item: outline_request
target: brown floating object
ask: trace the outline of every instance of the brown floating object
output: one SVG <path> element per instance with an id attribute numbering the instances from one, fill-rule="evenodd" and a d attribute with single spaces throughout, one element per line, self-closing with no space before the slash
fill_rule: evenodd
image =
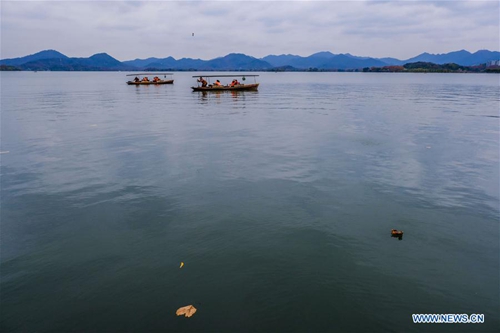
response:
<path id="1" fill-rule="evenodd" d="M 179 308 L 176 312 L 176 316 L 185 315 L 185 317 L 191 317 L 197 310 L 193 305 L 190 305 Z"/>
<path id="2" fill-rule="evenodd" d="M 401 236 L 403 235 L 403 231 L 394 229 L 391 230 L 391 235 L 394 236 Z"/>

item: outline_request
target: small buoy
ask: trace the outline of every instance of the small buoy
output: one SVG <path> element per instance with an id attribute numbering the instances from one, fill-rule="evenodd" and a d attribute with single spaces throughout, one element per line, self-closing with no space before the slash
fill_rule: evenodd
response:
<path id="1" fill-rule="evenodd" d="M 180 264 L 180 268 L 181 268 L 185 265 L 184 264 L 182 261 Z"/>

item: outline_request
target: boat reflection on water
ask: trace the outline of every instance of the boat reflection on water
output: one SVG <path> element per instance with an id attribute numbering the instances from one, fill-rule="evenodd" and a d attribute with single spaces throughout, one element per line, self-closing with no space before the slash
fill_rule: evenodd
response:
<path id="1" fill-rule="evenodd" d="M 218 99 L 220 99 L 220 98 L 223 93 L 223 91 L 218 91 L 210 92 L 210 93 L 206 91 L 202 91 L 199 95 L 199 96 L 201 99 L 202 100 L 207 100 L 214 97 Z"/>
<path id="2" fill-rule="evenodd" d="M 222 91 L 198 91 L 198 95 L 200 102 L 205 103 L 210 100 L 214 100 L 218 103 L 225 101 L 239 102 L 247 100 L 247 97 L 254 96 L 258 94 L 258 90 L 250 91 L 240 91 L 236 90 L 228 91 L 220 90 Z"/>

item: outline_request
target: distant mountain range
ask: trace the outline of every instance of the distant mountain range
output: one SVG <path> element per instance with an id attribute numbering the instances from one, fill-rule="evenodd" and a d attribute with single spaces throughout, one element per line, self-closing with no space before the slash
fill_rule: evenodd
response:
<path id="1" fill-rule="evenodd" d="M 22 70 L 82 71 L 126 71 L 149 70 L 159 70 L 228 71 L 235 71 L 248 70 L 255 71 L 276 70 L 280 69 L 285 70 L 352 70 L 365 68 L 401 65 L 417 62 L 426 62 L 438 64 L 454 63 L 463 66 L 473 66 L 500 60 L 500 52 L 496 51 L 482 50 L 473 53 L 463 50 L 442 54 L 435 54 L 423 53 L 415 57 L 404 60 L 393 58 L 376 58 L 355 56 L 348 53 L 344 54 L 336 54 L 326 51 L 316 53 L 306 57 L 295 55 L 269 55 L 260 59 L 243 54 L 234 53 L 221 57 L 209 60 L 186 58 L 176 60 L 172 57 L 161 58 L 135 59 L 121 62 L 105 53 L 96 54 L 88 58 L 71 58 L 55 50 L 46 50 L 24 57 L 0 60 L 0 65 L 12 67 Z"/>
<path id="2" fill-rule="evenodd" d="M 127 65 L 121 62 L 105 53 L 96 54 L 88 58 L 70 58 L 60 52 L 53 50 L 45 50 L 32 55 L 18 58 L 0 60 L 0 65 L 15 66 L 22 70 L 42 70 L 65 71 L 104 71 L 108 70 L 112 71 L 125 70 L 136 70 L 136 68 Z"/>

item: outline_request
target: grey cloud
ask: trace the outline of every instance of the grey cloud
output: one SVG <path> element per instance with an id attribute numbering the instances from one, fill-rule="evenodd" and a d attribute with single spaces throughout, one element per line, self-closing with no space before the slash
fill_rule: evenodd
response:
<path id="1" fill-rule="evenodd" d="M 208 59 L 224 55 L 231 52 L 239 52 L 259 57 L 271 54 L 287 53 L 305 55 L 324 50 L 340 53 L 380 57 L 385 56 L 408 58 L 423 52 L 442 53 L 465 48 L 472 52 L 481 48 L 498 49 L 498 15 L 499 5 L 497 1 L 297 1 L 290 2 L 276 1 L 267 2 L 245 1 L 141 1 L 65 2 L 2 2 L 2 57 L 15 57 L 37 52 L 43 49 L 52 48 L 71 56 L 87 56 L 93 53 L 106 52 L 120 60 L 140 58 L 173 56 L 177 58 L 188 57 Z M 18 43 L 19 38 L 26 41 L 22 44 Z"/>

